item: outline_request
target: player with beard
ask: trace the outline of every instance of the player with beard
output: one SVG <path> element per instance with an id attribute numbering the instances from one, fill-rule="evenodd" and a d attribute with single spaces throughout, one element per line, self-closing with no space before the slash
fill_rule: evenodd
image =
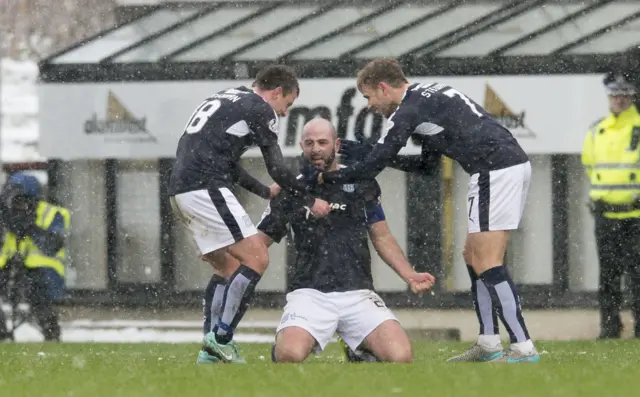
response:
<path id="1" fill-rule="evenodd" d="M 468 351 L 448 361 L 472 361 L 481 362 L 496 361 L 512 363 L 538 362 L 540 358 L 528 333 L 516 288 L 503 262 L 510 231 L 518 228 L 524 209 L 531 177 L 531 167 L 528 157 L 512 134 L 478 104 L 457 90 L 445 84 L 437 83 L 421 84 L 408 82 L 399 63 L 392 59 L 375 59 L 358 72 L 357 81 L 358 89 L 368 101 L 368 106 L 388 119 L 386 130 L 365 159 L 349 167 L 334 171 L 310 173 L 305 177 L 310 184 L 344 185 L 373 178 L 387 166 L 411 138 L 422 143 L 422 153 L 424 158 L 437 154 L 446 156 L 458 162 L 469 175 L 467 216 L 468 230 L 464 253 L 471 281 L 473 298 L 481 330 L 476 343 Z M 499 315 L 510 336 L 511 346 L 506 351 L 502 349 L 497 320 Z"/>
<path id="2" fill-rule="evenodd" d="M 288 268 L 287 302 L 276 335 L 272 358 L 275 362 L 303 362 L 311 352 L 321 351 L 337 332 L 352 351 L 365 350 L 372 353 L 379 361 L 394 362 L 412 362 L 411 342 L 393 314 L 374 291 L 368 242 L 369 237 L 381 258 L 406 281 L 414 293 L 421 293 L 431 288 L 435 280 L 431 273 L 417 273 L 409 263 L 388 227 L 380 200 L 381 191 L 377 182 L 373 179 L 353 184 L 316 186 L 311 194 L 330 203 L 332 210 L 325 218 L 315 217 L 293 200 L 288 192 L 284 191 L 271 201 L 258 226 L 259 234 L 268 246 L 287 235 L 296 252 L 295 258 Z M 324 119 L 316 118 L 305 124 L 301 144 L 303 156 L 312 167 L 325 171 L 333 171 L 341 167 L 335 159 L 340 142 L 331 123 Z"/>

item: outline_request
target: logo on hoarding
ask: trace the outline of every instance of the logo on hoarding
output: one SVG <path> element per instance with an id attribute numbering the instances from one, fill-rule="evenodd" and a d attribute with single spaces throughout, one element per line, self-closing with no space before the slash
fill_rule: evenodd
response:
<path id="1" fill-rule="evenodd" d="M 510 109 L 507 105 L 488 84 L 485 84 L 485 88 L 484 109 L 505 127 L 510 130 L 513 135 L 518 138 L 536 138 L 536 134 L 528 128 L 525 122 L 525 113 L 523 110 L 519 115 Z"/>
<path id="2" fill-rule="evenodd" d="M 138 118 L 124 106 L 119 98 L 109 89 L 107 100 L 106 118 L 102 119 L 95 113 L 84 124 L 84 130 L 87 135 L 95 135 L 102 136 L 106 142 L 157 142 L 157 138 L 150 133 L 146 127 L 146 117 Z"/>
<path id="3" fill-rule="evenodd" d="M 359 109 L 355 108 L 352 102 L 357 94 L 357 89 L 354 87 L 349 87 L 342 92 L 339 99 L 336 98 L 338 103 L 334 105 L 328 103 L 314 107 L 301 106 L 290 108 L 286 125 L 284 129 L 285 135 L 284 146 L 287 147 L 297 148 L 300 138 L 300 133 L 304 124 L 314 118 L 318 117 L 326 119 L 332 122 L 336 128 L 338 137 L 342 139 L 347 137 L 351 129 L 356 138 L 366 138 L 374 142 L 380 138 L 384 125 L 384 121 L 382 116 L 371 111 L 365 106 Z"/>

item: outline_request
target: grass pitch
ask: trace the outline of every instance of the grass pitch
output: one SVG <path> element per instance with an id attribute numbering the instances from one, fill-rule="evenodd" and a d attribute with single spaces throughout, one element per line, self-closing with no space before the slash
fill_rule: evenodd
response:
<path id="1" fill-rule="evenodd" d="M 0 348 L 0 396 L 95 397 L 145 396 L 212 397 L 250 396 L 254 397 L 375 396 L 518 396 L 607 397 L 640 395 L 640 340 L 605 342 L 537 342 L 537 348 L 543 354 L 540 364 L 475 364 L 469 363 L 447 364 L 443 361 L 468 347 L 469 344 L 414 342 L 415 363 L 402 365 L 386 364 L 344 364 L 337 344 L 331 344 L 321 356 L 313 356 L 303 364 L 274 364 L 270 362 L 270 344 L 241 344 L 241 350 L 249 365 L 194 365 L 199 346 L 188 344 L 3 344 Z"/>

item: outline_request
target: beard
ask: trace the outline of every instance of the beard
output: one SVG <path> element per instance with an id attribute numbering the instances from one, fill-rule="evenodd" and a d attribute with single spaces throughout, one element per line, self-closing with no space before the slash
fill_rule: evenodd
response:
<path id="1" fill-rule="evenodd" d="M 311 161 L 323 160 L 324 164 L 322 165 L 316 165 L 316 169 L 317 168 L 321 171 L 327 171 L 330 169 L 334 162 L 336 157 L 336 153 L 335 148 L 329 155 L 325 155 L 324 153 L 313 155 L 311 157 Z"/>
<path id="2" fill-rule="evenodd" d="M 375 107 L 375 113 L 377 113 L 388 119 L 396 110 L 398 108 L 399 104 L 395 103 L 388 103 L 390 104 L 379 105 Z"/>

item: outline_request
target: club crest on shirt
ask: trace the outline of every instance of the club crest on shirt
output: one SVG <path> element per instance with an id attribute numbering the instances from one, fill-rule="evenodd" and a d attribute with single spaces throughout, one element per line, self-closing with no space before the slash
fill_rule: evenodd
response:
<path id="1" fill-rule="evenodd" d="M 342 190 L 345 192 L 349 193 L 353 193 L 355 190 L 355 185 L 353 184 L 345 184 L 342 186 Z"/>
<path id="2" fill-rule="evenodd" d="M 272 119 L 269 123 L 269 129 L 273 132 L 277 134 L 279 133 L 279 129 L 278 120 L 276 119 Z"/>

